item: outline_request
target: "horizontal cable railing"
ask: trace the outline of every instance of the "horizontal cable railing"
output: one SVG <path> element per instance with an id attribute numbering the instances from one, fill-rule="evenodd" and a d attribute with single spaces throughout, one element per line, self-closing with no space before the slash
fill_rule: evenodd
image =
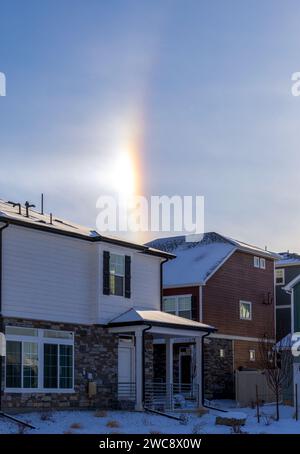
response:
<path id="1" fill-rule="evenodd" d="M 155 409 L 162 410 L 190 409 L 198 407 L 198 402 L 199 388 L 197 384 L 188 384 L 176 383 L 172 384 L 168 383 L 153 382 L 145 384 L 145 406 Z"/>

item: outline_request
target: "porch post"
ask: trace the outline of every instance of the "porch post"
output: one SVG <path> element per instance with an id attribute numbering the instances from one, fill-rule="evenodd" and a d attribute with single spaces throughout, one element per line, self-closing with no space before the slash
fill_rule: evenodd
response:
<path id="1" fill-rule="evenodd" d="M 202 336 L 198 336 L 195 338 L 196 358 L 196 391 L 198 403 L 198 408 L 202 407 L 202 353 L 203 355 L 202 348 Z"/>
<path id="2" fill-rule="evenodd" d="M 136 396 L 135 411 L 143 411 L 143 354 L 143 337 L 142 330 L 137 329 L 135 333 L 135 358 L 136 390 Z"/>
<path id="3" fill-rule="evenodd" d="M 172 409 L 173 397 L 172 399 L 173 393 L 173 339 L 168 337 L 166 340 L 166 384 L 167 402 L 169 405 L 169 409 Z"/>

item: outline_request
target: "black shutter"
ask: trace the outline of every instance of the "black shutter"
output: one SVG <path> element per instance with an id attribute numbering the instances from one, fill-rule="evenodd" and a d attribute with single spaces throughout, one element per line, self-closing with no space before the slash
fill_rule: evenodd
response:
<path id="1" fill-rule="evenodd" d="M 110 294 L 110 287 L 109 270 L 110 254 L 108 251 L 104 251 L 103 254 L 103 294 L 108 295 Z"/>
<path id="2" fill-rule="evenodd" d="M 197 303 L 197 299 L 195 295 L 192 295 L 191 298 L 191 304 L 192 320 L 199 321 L 198 307 Z"/>
<path id="3" fill-rule="evenodd" d="M 131 296 L 131 257 L 129 256 L 125 256 L 125 296 L 126 298 L 130 298 Z"/>

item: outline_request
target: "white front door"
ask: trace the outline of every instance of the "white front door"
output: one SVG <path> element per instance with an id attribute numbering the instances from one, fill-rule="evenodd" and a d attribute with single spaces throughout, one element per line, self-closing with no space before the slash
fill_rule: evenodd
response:
<path id="1" fill-rule="evenodd" d="M 131 338 L 120 338 L 118 348 L 118 395 L 119 399 L 129 400 L 135 398 L 135 385 L 134 387 L 135 379 L 135 353 L 133 339 Z"/>

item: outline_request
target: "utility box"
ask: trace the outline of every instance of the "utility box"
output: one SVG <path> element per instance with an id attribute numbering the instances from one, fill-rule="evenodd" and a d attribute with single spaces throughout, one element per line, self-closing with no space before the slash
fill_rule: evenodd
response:
<path id="1" fill-rule="evenodd" d="M 92 381 L 91 380 L 88 384 L 88 394 L 90 398 L 96 395 L 97 391 L 97 386 L 96 382 Z"/>

